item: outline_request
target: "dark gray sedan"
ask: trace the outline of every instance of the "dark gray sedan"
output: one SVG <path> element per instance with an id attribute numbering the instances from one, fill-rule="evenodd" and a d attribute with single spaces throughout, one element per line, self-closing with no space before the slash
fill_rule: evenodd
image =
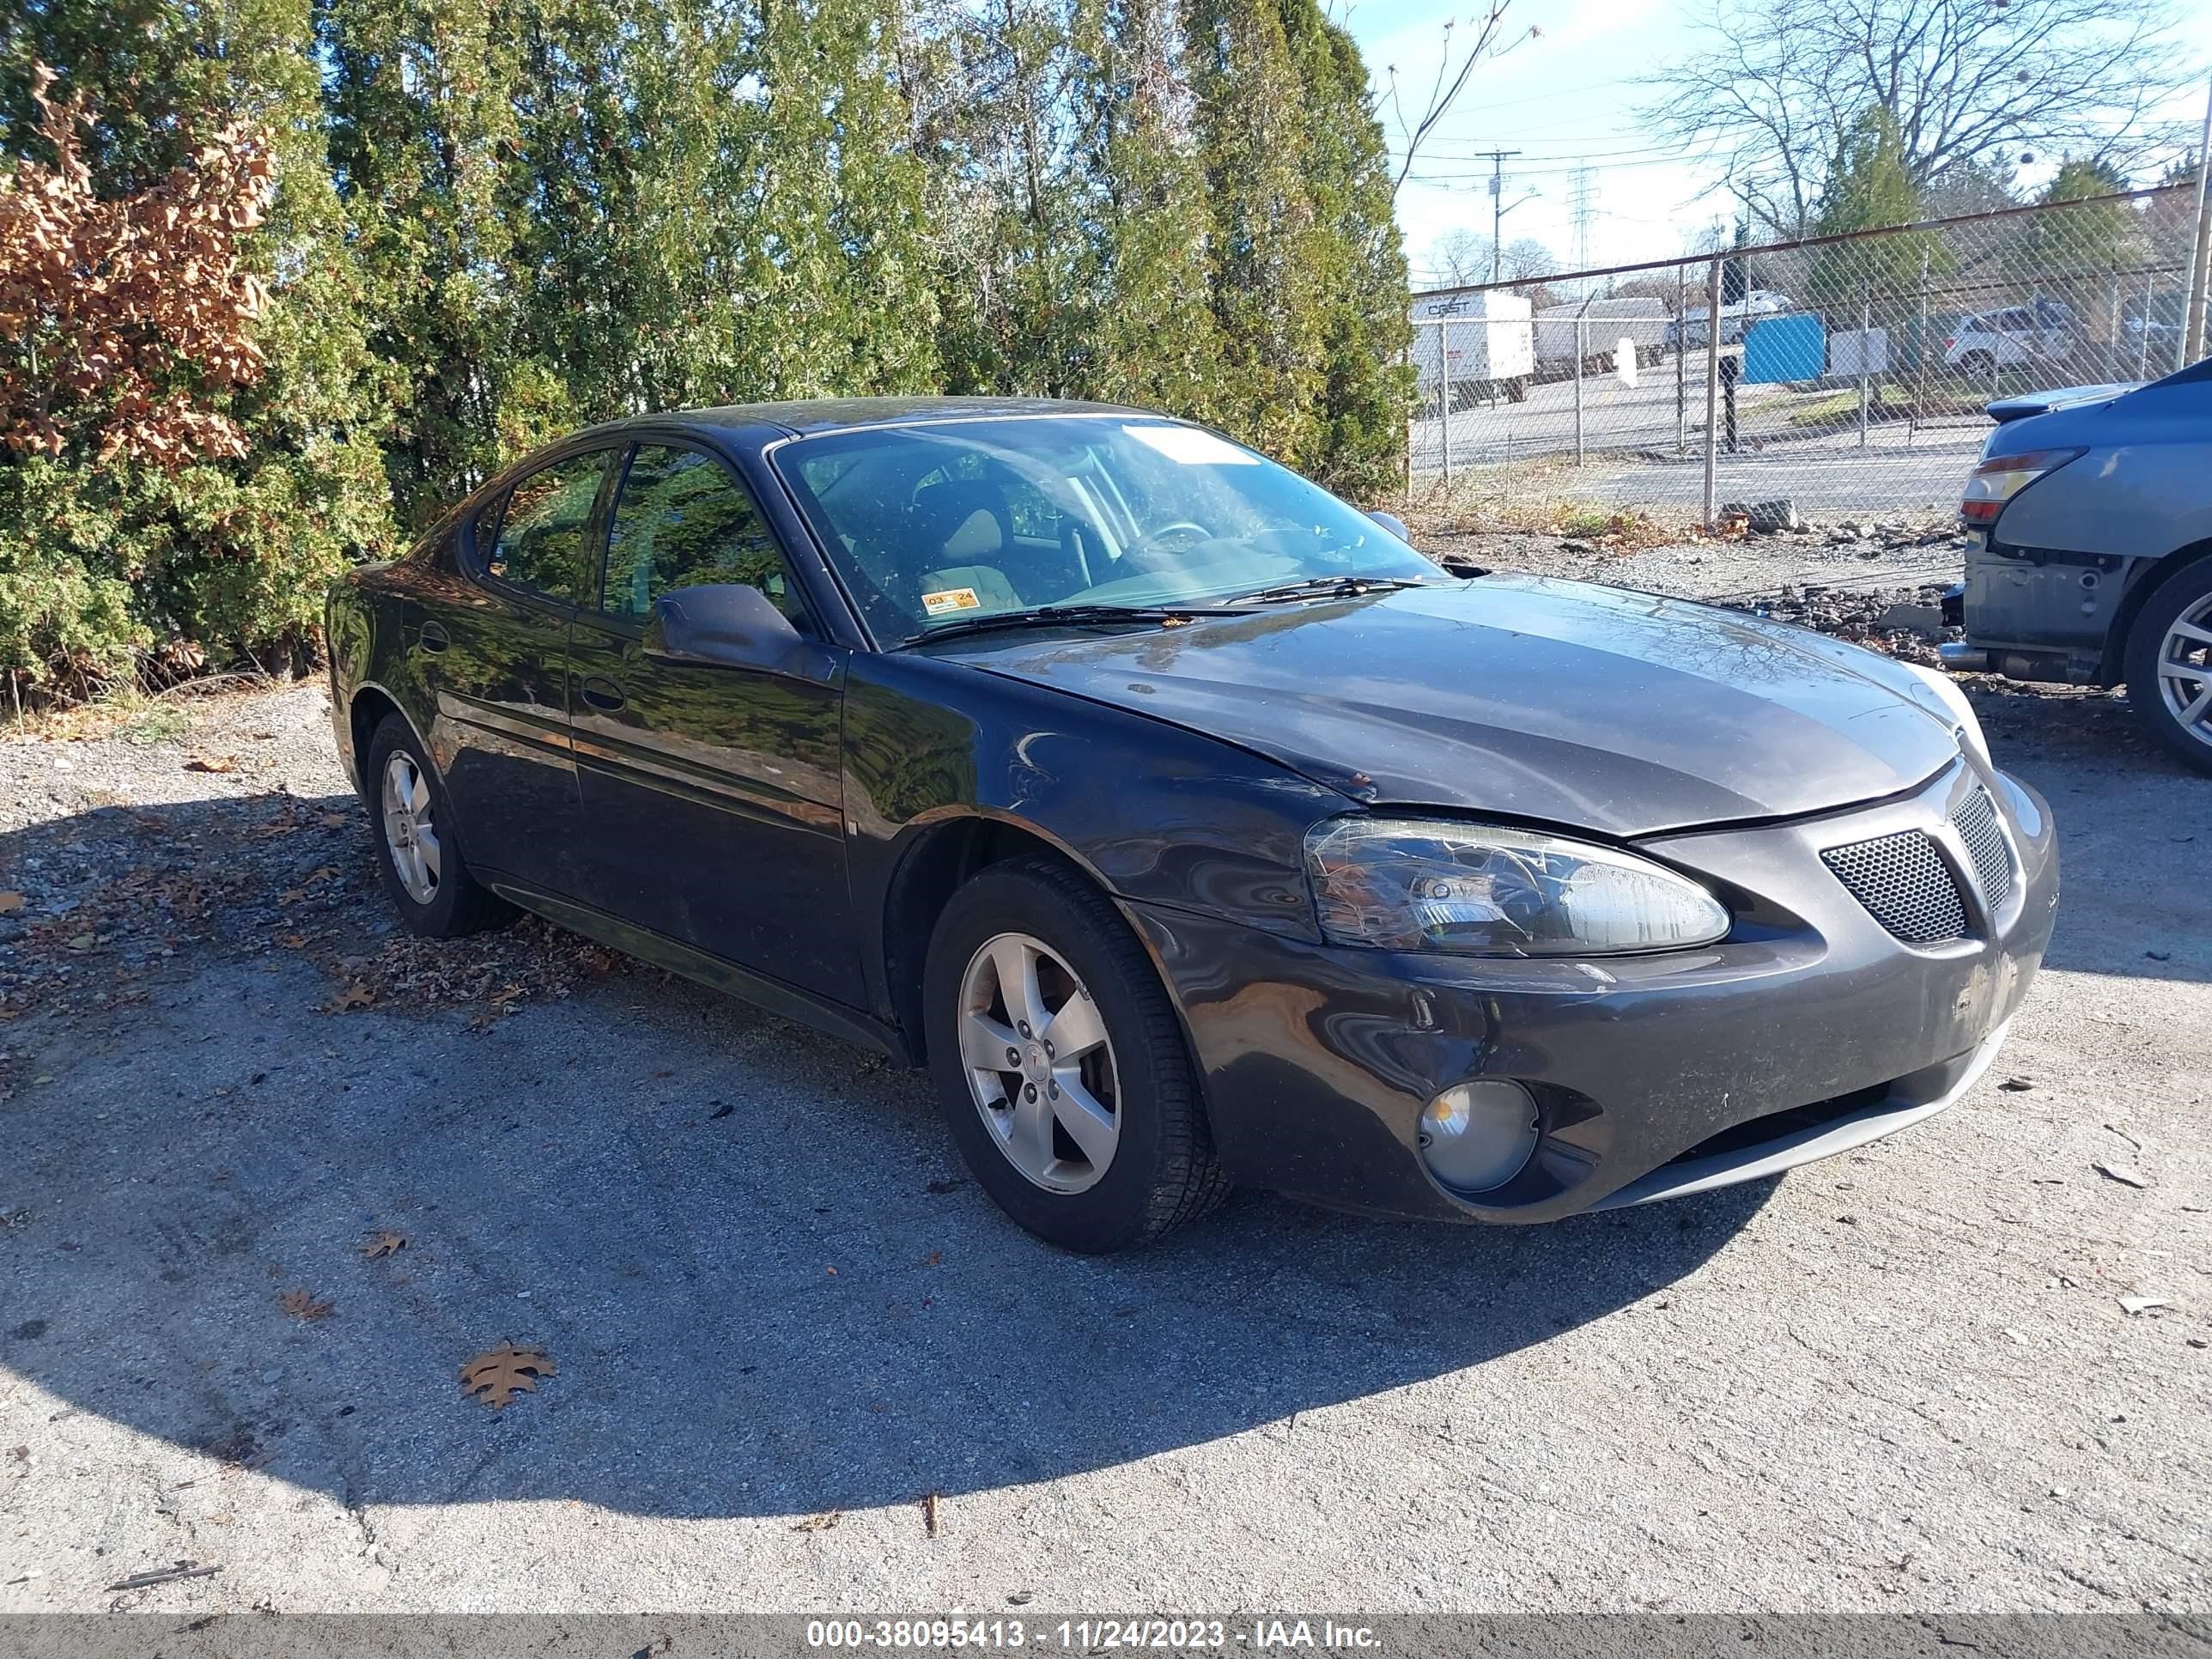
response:
<path id="1" fill-rule="evenodd" d="M 1078 1250 L 1145 1243 L 1243 1182 L 1341 1206 L 1443 1219 L 1534 1222 L 1755 1178 L 1877 1138 L 1950 1105 L 1988 1066 L 2045 951 L 2058 881 L 2050 814 L 2033 792 L 1992 768 L 1972 713 L 1947 679 L 1815 635 L 1646 594 L 1432 565 L 1382 522 L 1211 431 L 1138 410 L 1045 403 L 926 400 L 776 405 L 673 414 L 592 429 L 532 456 L 462 501 L 404 560 L 350 575 L 329 602 L 335 734 L 376 824 L 387 890 L 410 928 L 437 937 L 527 909 L 933 1073 L 948 1127 L 983 1188 L 1024 1227 Z"/>

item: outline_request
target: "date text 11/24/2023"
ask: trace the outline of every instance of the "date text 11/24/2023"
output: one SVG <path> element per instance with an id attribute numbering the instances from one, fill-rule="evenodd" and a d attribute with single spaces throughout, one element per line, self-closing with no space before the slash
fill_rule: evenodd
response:
<path id="1" fill-rule="evenodd" d="M 1299 1650 L 1376 1651 L 1382 1646 L 1376 1632 L 1368 1626 L 1300 1619 L 1261 1619 L 1248 1622 L 1202 1618 L 1092 1618 L 1058 1620 L 965 1617 L 957 1614 L 937 1618 L 811 1620 L 805 1629 L 807 1646 L 817 1649 L 888 1650 L 1026 1649 L 1091 1653 L 1116 1649 L 1171 1650 Z"/>

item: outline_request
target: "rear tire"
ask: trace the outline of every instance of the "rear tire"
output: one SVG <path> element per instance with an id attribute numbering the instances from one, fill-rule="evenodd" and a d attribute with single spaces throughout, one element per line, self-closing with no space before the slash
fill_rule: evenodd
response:
<path id="1" fill-rule="evenodd" d="M 924 980 L 924 1021 L 928 1063 L 949 1129 L 980 1186 L 1018 1223 L 1044 1241 L 1071 1251 L 1097 1255 L 1146 1245 L 1215 1206 L 1229 1187 L 1213 1149 L 1193 1063 L 1173 1007 L 1150 962 L 1119 913 L 1091 884 L 1066 866 L 1039 858 L 989 867 L 954 894 L 933 931 Z"/>
<path id="2" fill-rule="evenodd" d="M 516 913 L 475 880 L 460 850 L 449 797 L 434 764 L 404 720 L 396 714 L 387 715 L 376 730 L 368 746 L 365 789 L 375 831 L 379 867 L 385 888 L 410 932 L 426 938 L 454 938 L 504 924 Z"/>
<path id="3" fill-rule="evenodd" d="M 2199 770 L 2212 773 L 2212 561 L 2200 561 L 2173 574 L 2154 588 L 2131 626 L 2124 653 L 2124 672 L 2131 705 L 2148 735 L 2175 757 Z"/>

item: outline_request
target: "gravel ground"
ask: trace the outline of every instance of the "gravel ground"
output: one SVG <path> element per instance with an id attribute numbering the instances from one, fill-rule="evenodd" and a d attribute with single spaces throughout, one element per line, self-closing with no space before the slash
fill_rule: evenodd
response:
<path id="1" fill-rule="evenodd" d="M 0 1610 L 930 1608 L 1812 1609 L 2207 1611 L 2212 1252 L 2205 1030 L 2212 1028 L 2212 781 L 2180 775 L 2140 743 L 2114 697 L 1977 694 L 1997 755 L 2052 799 L 2065 845 L 2067 896 L 2051 959 L 1995 1072 L 1959 1107 L 1906 1135 L 1777 1182 L 1533 1231 L 1436 1229 L 1348 1219 L 1250 1194 L 1146 1255 L 1099 1262 L 1052 1255 L 1016 1231 L 963 1176 L 921 1079 L 534 924 L 451 947 L 400 943 L 374 886 L 367 819 L 337 773 L 319 688 L 164 705 L 102 735 L 0 743 Z M 1705 592 L 1918 590 L 1926 549 L 1857 554 L 1812 541 L 1613 553 L 1486 543 L 1487 559 Z M 542 1348 L 556 1372 L 499 1413 L 461 1396 L 457 1368 L 507 1340 Z M 182 1560 L 221 1571 L 141 1590 L 106 1586 Z"/>

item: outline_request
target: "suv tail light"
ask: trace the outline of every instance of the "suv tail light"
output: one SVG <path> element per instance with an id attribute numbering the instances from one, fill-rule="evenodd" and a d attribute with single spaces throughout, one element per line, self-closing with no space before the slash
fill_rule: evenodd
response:
<path id="1" fill-rule="evenodd" d="M 1980 462 L 1971 473 L 1965 489 L 1960 513 L 1968 526 L 1985 527 L 1994 524 L 2008 501 L 2040 477 L 2079 458 L 2085 451 L 2078 447 L 2029 452 L 2015 455 L 1991 457 Z"/>

